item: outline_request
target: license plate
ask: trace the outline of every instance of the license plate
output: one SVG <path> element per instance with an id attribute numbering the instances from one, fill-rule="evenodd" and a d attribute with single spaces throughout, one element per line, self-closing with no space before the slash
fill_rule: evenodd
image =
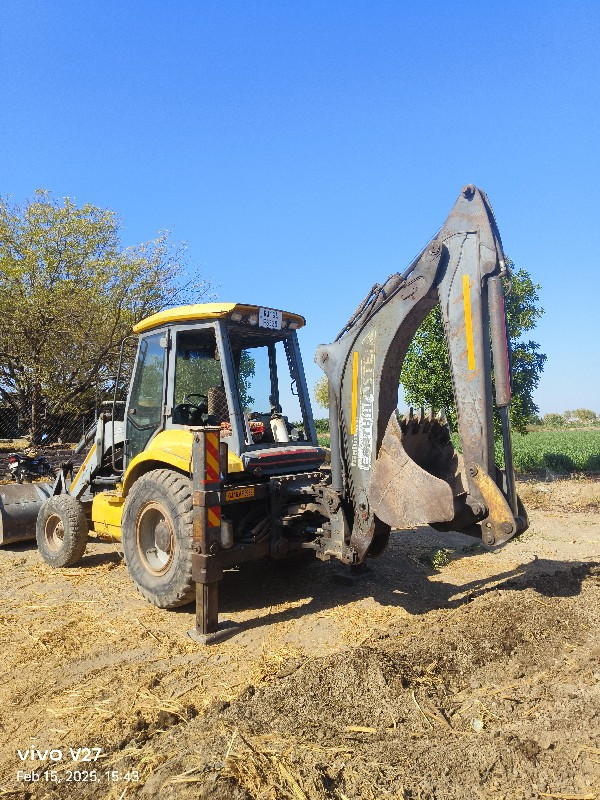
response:
<path id="1" fill-rule="evenodd" d="M 255 487 L 242 487 L 244 488 L 232 489 L 226 490 L 225 494 L 225 498 L 226 502 L 241 500 L 254 497 L 255 491 Z"/>
<path id="2" fill-rule="evenodd" d="M 282 312 L 277 310 L 265 308 L 259 308 L 259 327 L 263 327 L 278 330 L 282 329 Z"/>

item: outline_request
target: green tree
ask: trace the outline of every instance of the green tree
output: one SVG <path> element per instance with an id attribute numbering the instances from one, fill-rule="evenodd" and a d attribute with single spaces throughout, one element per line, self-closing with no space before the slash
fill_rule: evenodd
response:
<path id="1" fill-rule="evenodd" d="M 47 191 L 38 190 L 33 199 L 20 207 L 0 197 L 0 399 L 27 419 L 32 439 L 37 441 L 43 428 L 42 416 L 80 410 L 110 387 L 115 375 L 120 341 L 130 333 L 135 322 L 169 305 L 200 300 L 211 287 L 202 279 L 186 280 L 185 248 L 170 245 L 168 231 L 155 239 L 126 249 L 120 242 L 120 221 L 112 211 L 85 204 L 79 208 L 69 197 L 60 202 Z"/>
<path id="2" fill-rule="evenodd" d="M 323 376 L 316 381 L 314 388 L 314 396 L 317 404 L 323 408 L 329 408 L 328 380 L 327 377 Z"/>
<path id="3" fill-rule="evenodd" d="M 510 412 L 513 429 L 524 433 L 530 418 L 539 411 L 533 399 L 533 392 L 537 386 L 547 357 L 542 353 L 537 342 L 522 337 L 533 329 L 545 310 L 539 306 L 538 285 L 534 283 L 526 270 L 520 269 L 512 274 L 512 288 L 506 299 L 506 316 L 512 351 L 512 399 Z M 423 322 L 409 348 L 402 369 L 400 379 L 407 403 L 446 409 L 451 424 L 456 427 L 456 415 L 440 308 L 436 306 Z M 508 261 L 509 267 L 513 267 L 512 261 Z"/>
<path id="4" fill-rule="evenodd" d="M 577 423 L 583 425 L 592 425 L 598 421 L 598 415 L 592 410 L 584 408 L 580 408 L 572 411 L 565 411 L 564 416 L 567 421 L 572 419 Z"/>
<path id="5" fill-rule="evenodd" d="M 565 421 L 563 415 L 556 413 L 546 413 L 543 417 L 543 425 L 551 428 L 563 426 Z"/>
<path id="6" fill-rule="evenodd" d="M 242 350 L 240 356 L 240 362 L 238 376 L 238 387 L 242 409 L 246 410 L 251 408 L 255 401 L 250 393 L 252 380 L 255 376 L 256 370 L 256 361 L 252 356 L 250 350 Z"/>
<path id="7" fill-rule="evenodd" d="M 199 394 L 208 396 L 211 387 L 218 387 L 223 385 L 221 363 L 216 356 L 214 346 L 212 353 L 199 350 L 190 352 L 188 357 L 178 359 L 176 366 L 174 405 L 184 402 L 187 395 L 192 394 Z M 243 350 L 240 355 L 240 363 L 237 381 L 241 405 L 244 410 L 250 409 L 255 399 L 249 394 L 250 383 L 255 374 L 256 366 L 255 361 L 248 350 Z M 190 402 L 198 402 L 200 398 L 192 397 Z M 225 409 L 225 399 L 221 409 Z"/>

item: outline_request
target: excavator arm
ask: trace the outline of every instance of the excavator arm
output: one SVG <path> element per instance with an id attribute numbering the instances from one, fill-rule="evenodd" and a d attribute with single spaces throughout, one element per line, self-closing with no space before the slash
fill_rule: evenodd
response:
<path id="1" fill-rule="evenodd" d="M 404 272 L 390 276 L 383 285 L 375 285 L 332 344 L 319 346 L 315 359 L 329 379 L 332 493 L 339 495 L 348 533 L 342 560 L 355 563 L 384 549 L 390 529 L 405 529 L 426 523 L 444 529 L 472 531 L 479 524 L 483 542 L 490 547 L 502 544 L 527 526 L 526 515 L 516 495 L 508 411 L 511 397 L 509 352 L 502 281 L 507 272 L 499 233 L 488 198 L 481 190 L 469 185 L 463 189 L 442 228 Z M 454 451 L 444 414 L 409 412 L 401 419 L 397 412 L 399 375 L 406 352 L 419 326 L 436 304 L 440 304 L 449 359 L 462 453 Z M 494 458 L 492 363 L 494 368 L 495 400 L 501 416 L 505 459 L 505 471 L 497 469 Z"/>

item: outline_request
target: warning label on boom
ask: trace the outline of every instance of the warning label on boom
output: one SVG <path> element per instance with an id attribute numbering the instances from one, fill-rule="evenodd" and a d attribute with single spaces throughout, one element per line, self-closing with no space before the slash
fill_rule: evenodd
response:
<path id="1" fill-rule="evenodd" d="M 358 422 L 357 433 L 353 438 L 352 445 L 352 465 L 357 466 L 362 470 L 370 470 L 372 462 L 373 440 L 373 427 L 375 396 L 374 397 L 375 353 L 376 333 L 373 329 L 365 338 L 362 343 L 360 361 Z"/>

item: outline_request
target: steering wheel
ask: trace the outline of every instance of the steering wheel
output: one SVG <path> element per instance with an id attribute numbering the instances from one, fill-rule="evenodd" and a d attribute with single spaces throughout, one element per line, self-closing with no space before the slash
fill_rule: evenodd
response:
<path id="1" fill-rule="evenodd" d="M 203 413 L 207 413 L 208 409 L 208 396 L 203 394 L 195 393 L 189 393 L 184 396 L 183 400 L 183 404 L 186 404 L 198 409 L 202 409 Z M 190 398 L 200 398 L 200 403 L 192 403 Z"/>
<path id="2" fill-rule="evenodd" d="M 194 393 L 185 394 L 183 402 L 175 406 L 173 413 L 174 420 L 180 424 L 189 425 L 199 424 L 200 420 L 196 418 L 202 414 L 207 413 L 208 409 L 208 399 L 206 395 Z M 197 403 L 191 402 L 191 398 L 199 398 L 200 402 Z"/>

